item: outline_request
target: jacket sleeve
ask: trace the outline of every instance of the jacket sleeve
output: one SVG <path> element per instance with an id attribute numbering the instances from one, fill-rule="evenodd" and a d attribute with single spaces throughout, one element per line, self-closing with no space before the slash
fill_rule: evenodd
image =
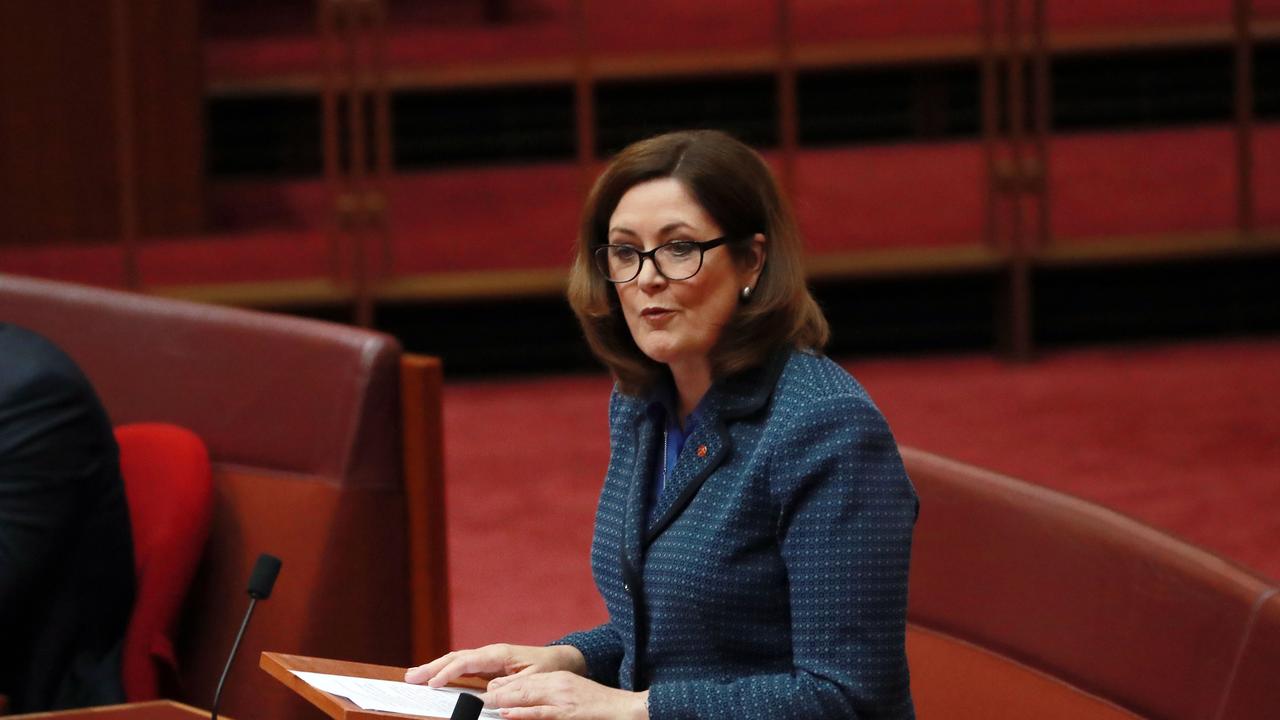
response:
<path id="1" fill-rule="evenodd" d="M 617 633 L 608 622 L 592 629 L 569 634 L 549 644 L 552 645 L 567 645 L 575 647 L 585 656 L 589 679 L 611 687 L 617 687 L 619 683 L 619 670 L 623 655 L 622 641 Z"/>
<path id="2" fill-rule="evenodd" d="M 616 688 L 619 684 L 620 668 L 624 654 L 622 637 L 608 621 L 592 629 L 573 633 L 554 641 L 550 645 L 569 645 L 575 647 L 585 656 L 589 678 L 604 685 Z M 621 434 L 620 423 L 624 398 L 616 386 L 610 396 L 608 415 L 609 419 L 611 453 L 610 471 L 615 461 L 613 455 L 618 446 Z M 599 550 L 600 536 L 600 511 L 598 511 L 596 537 L 593 541 L 593 555 Z M 609 553 L 612 557 L 616 557 L 616 550 Z"/>
<path id="3" fill-rule="evenodd" d="M 656 720 L 676 718 L 900 718 L 912 716 L 905 648 L 905 624 L 910 545 L 918 503 L 884 418 L 864 394 L 810 402 L 784 421 L 785 431 L 769 438 L 768 480 L 778 511 L 777 542 L 787 572 L 793 666 L 790 673 L 750 675 L 726 681 L 679 681 L 656 683 L 650 688 L 650 716 Z"/>
<path id="4" fill-rule="evenodd" d="M 41 368 L 33 373 L 0 381 L 0 620 L 10 620 L 9 612 L 20 604 L 19 600 L 32 592 L 32 581 L 48 574 L 50 561 L 66 552 L 77 524 L 84 516 L 92 494 L 102 492 L 90 482 L 102 471 L 105 464 L 117 462 L 114 442 L 96 420 L 91 392 L 80 382 Z"/>

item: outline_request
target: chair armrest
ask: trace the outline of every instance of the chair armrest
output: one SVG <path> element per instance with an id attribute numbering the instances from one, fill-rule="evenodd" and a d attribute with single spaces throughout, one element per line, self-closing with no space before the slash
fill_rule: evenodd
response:
<path id="1" fill-rule="evenodd" d="M 411 639 L 411 651 L 414 662 L 424 662 L 450 650 L 448 576 L 443 454 L 443 370 L 439 358 L 406 354 L 400 359 L 403 471 L 407 509 Z"/>

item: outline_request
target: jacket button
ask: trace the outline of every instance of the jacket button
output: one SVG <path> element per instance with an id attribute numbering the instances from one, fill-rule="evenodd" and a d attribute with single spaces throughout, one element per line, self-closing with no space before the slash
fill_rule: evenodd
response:
<path id="1" fill-rule="evenodd" d="M 629 584 L 625 582 L 624 581 L 623 587 L 625 592 L 629 594 L 631 593 L 631 589 Z"/>

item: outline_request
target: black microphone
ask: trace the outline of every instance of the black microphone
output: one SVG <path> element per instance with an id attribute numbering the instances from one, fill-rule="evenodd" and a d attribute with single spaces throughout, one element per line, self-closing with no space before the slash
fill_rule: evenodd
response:
<path id="1" fill-rule="evenodd" d="M 260 555 L 256 562 L 250 577 L 247 590 L 251 600 L 265 599 L 269 598 L 282 564 L 281 560 L 274 556 L 265 553 Z M 253 606 L 251 601 L 250 612 Z"/>
<path id="2" fill-rule="evenodd" d="M 477 720 L 483 708 L 483 702 L 478 696 L 467 693 L 460 693 L 454 709 L 451 715 L 451 720 Z"/>
<path id="3" fill-rule="evenodd" d="M 217 720 L 218 708 L 222 690 L 258 599 L 266 600 L 269 596 L 282 565 L 280 558 L 264 553 L 258 557 L 250 577 L 248 588 L 250 602 L 242 623 L 217 686 L 211 709 L 211 720 Z"/>

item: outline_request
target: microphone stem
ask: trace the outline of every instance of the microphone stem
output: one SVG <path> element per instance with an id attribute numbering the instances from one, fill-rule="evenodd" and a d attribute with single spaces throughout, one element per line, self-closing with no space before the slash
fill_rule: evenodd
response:
<path id="1" fill-rule="evenodd" d="M 218 683 L 212 705 L 210 720 L 217 720 L 220 698 L 224 685 L 254 609 L 257 599 L 251 596 L 249 605 L 221 676 Z"/>

